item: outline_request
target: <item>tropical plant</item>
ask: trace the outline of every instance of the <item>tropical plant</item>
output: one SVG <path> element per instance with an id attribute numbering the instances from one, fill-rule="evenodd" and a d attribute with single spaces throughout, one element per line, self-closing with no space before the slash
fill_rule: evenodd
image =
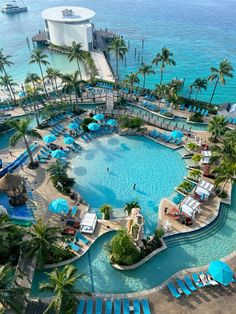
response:
<path id="1" fill-rule="evenodd" d="M 104 219 L 107 220 L 109 220 L 113 211 L 112 208 L 112 206 L 108 204 L 105 204 L 101 207 L 100 207 L 99 211 L 104 215 Z"/>
<path id="2" fill-rule="evenodd" d="M 230 131 L 225 133 L 225 136 L 224 136 L 220 145 L 215 145 L 211 147 L 212 156 L 211 157 L 211 163 L 216 163 L 218 164 L 223 161 L 228 162 L 236 162 L 236 136 L 235 131 Z M 228 137 L 230 136 L 226 133 L 232 133 L 230 132 L 234 133 L 234 137 Z"/>
<path id="3" fill-rule="evenodd" d="M 119 118 L 119 124 L 121 128 L 122 128 L 139 129 L 140 129 L 140 128 L 143 124 L 144 123 L 143 119 L 142 119 L 138 117 L 131 117 L 131 118 L 127 116 L 122 116 L 120 117 Z"/>
<path id="4" fill-rule="evenodd" d="M 223 183 L 219 195 L 223 192 L 225 187 L 227 183 L 232 182 L 230 183 L 235 183 L 236 181 L 236 162 L 227 162 L 223 161 L 220 165 L 214 168 L 212 172 L 216 175 L 215 183 L 217 187 L 218 186 L 222 183 Z"/>
<path id="5" fill-rule="evenodd" d="M 91 123 L 97 123 L 97 121 L 90 117 L 84 119 L 83 120 L 81 124 L 82 129 L 86 132 L 87 132 L 91 131 L 88 129 L 88 125 Z"/>
<path id="6" fill-rule="evenodd" d="M 191 192 L 192 188 L 193 190 L 193 185 L 189 182 L 187 181 L 182 182 L 180 185 L 179 185 L 177 189 L 181 191 L 186 194 Z"/>
<path id="7" fill-rule="evenodd" d="M 8 92 L 10 97 L 14 103 L 16 103 L 16 99 L 14 90 L 13 89 L 14 86 L 17 86 L 17 82 L 16 84 L 13 79 L 10 75 L 5 74 L 7 75 L 1 76 L 0 77 L 0 86 L 1 86 L 6 89 L 7 89 Z"/>
<path id="8" fill-rule="evenodd" d="M 43 66 L 44 66 L 48 67 L 50 63 L 47 61 L 48 57 L 48 55 L 43 53 L 40 49 L 37 49 L 33 51 L 30 58 L 29 64 L 38 64 L 40 71 L 42 79 L 45 92 L 46 95 L 48 95 L 45 83 L 45 79 L 43 71 Z"/>
<path id="9" fill-rule="evenodd" d="M 3 313 L 8 313 L 10 309 L 12 311 L 15 313 L 23 313 L 23 298 L 26 291 L 24 288 L 20 288 L 20 287 L 13 288 L 12 285 L 13 281 L 17 279 L 20 276 L 13 275 L 13 274 L 15 270 L 9 265 L 11 264 L 5 264 L 4 266 L 0 266 L 0 304 L 2 307 L 0 308 L 0 312 Z"/>
<path id="10" fill-rule="evenodd" d="M 202 158 L 203 157 L 199 154 L 194 154 L 191 159 L 195 164 L 199 164 Z"/>
<path id="11" fill-rule="evenodd" d="M 53 90 L 57 92 L 58 94 L 58 84 L 57 79 L 62 76 L 61 75 L 60 71 L 54 68 L 50 67 L 49 66 L 46 70 L 46 77 L 50 80 Z"/>
<path id="12" fill-rule="evenodd" d="M 34 73 L 28 73 L 25 79 L 25 84 L 32 84 L 32 86 L 34 89 L 35 90 L 36 90 L 38 86 L 37 86 L 38 84 L 41 80 L 38 74 Z"/>
<path id="13" fill-rule="evenodd" d="M 208 125 L 208 131 L 211 132 L 211 139 L 213 142 L 217 142 L 219 138 L 220 137 L 224 135 L 226 131 L 227 122 L 223 116 L 214 116 L 210 121 Z"/>
<path id="14" fill-rule="evenodd" d="M 129 73 L 131 74 L 127 75 L 126 74 L 125 81 L 128 85 L 129 86 L 129 90 L 130 100 L 132 100 L 133 91 L 134 87 L 135 84 L 139 84 L 140 81 L 138 77 L 138 73 Z"/>
<path id="15" fill-rule="evenodd" d="M 158 53 L 154 59 L 153 59 L 152 63 L 157 66 L 160 64 L 160 85 L 162 85 L 163 77 L 163 75 L 165 68 L 166 65 L 175 66 L 176 64 L 176 62 L 171 58 L 173 55 L 168 48 L 164 47 L 163 46 L 161 53 Z"/>
<path id="16" fill-rule="evenodd" d="M 194 152 L 198 150 L 199 149 L 199 145 L 193 142 L 190 142 L 186 145 L 188 149 L 192 152 Z"/>
<path id="17" fill-rule="evenodd" d="M 147 65 L 143 63 L 140 69 L 139 68 L 139 73 L 142 75 L 143 79 L 143 89 L 145 89 L 146 80 L 146 76 L 153 74 L 155 74 L 155 71 L 153 70 L 151 65 Z"/>
<path id="18" fill-rule="evenodd" d="M 109 249 L 111 263 L 114 263 L 122 265 L 131 265 L 139 261 L 141 257 L 141 256 L 140 252 L 134 243 L 132 238 L 128 233 L 126 229 L 120 229 L 112 239 L 109 244 L 108 251 Z"/>
<path id="19" fill-rule="evenodd" d="M 133 201 L 126 203 L 124 209 L 125 213 L 126 211 L 129 217 L 130 216 L 133 208 L 140 208 L 140 206 L 138 202 L 136 201 Z"/>
<path id="20" fill-rule="evenodd" d="M 43 314 L 51 313 L 51 312 L 59 314 L 72 314 L 76 312 L 76 306 L 78 302 L 78 296 L 84 294 L 77 288 L 79 281 L 83 278 L 83 274 L 77 274 L 77 268 L 72 265 L 65 265 L 62 270 L 56 269 L 49 273 L 47 273 L 48 277 L 48 282 L 44 283 L 40 283 L 40 290 L 49 292 L 53 294 L 53 298 L 48 307 Z"/>
<path id="21" fill-rule="evenodd" d="M 0 72 L 3 72 L 5 77 L 8 77 L 6 69 L 6 66 L 9 67 L 12 65 L 14 64 L 12 63 L 14 62 L 10 61 L 11 57 L 11 55 L 4 55 L 3 50 L 4 49 L 0 49 Z M 10 90 L 12 95 L 14 95 L 14 93 L 13 89 L 11 85 L 9 85 Z"/>
<path id="22" fill-rule="evenodd" d="M 201 92 L 202 89 L 207 90 L 207 80 L 205 79 L 197 78 L 193 83 L 191 86 L 192 86 L 192 90 L 195 90 L 196 92 L 195 100 L 196 102 L 199 92 Z"/>
<path id="23" fill-rule="evenodd" d="M 201 170 L 197 169 L 192 169 L 191 171 L 190 169 L 189 176 L 189 177 L 197 181 L 200 177 L 202 173 Z"/>
<path id="24" fill-rule="evenodd" d="M 78 76 L 79 72 L 77 71 L 76 70 L 74 74 L 66 74 L 61 76 L 62 80 L 62 82 L 64 85 L 62 89 L 62 92 L 66 94 L 70 94 L 74 93 L 75 96 L 74 111 L 78 102 L 78 98 L 82 96 L 82 93 L 81 88 L 83 83 L 84 85 L 84 81 L 80 81 L 78 80 Z"/>
<path id="25" fill-rule="evenodd" d="M 92 58 L 90 53 L 88 52 L 87 51 L 87 55 L 85 59 L 85 64 L 87 69 L 87 73 L 89 77 L 89 80 L 92 85 L 95 85 L 96 80 L 96 76 L 98 76 L 98 70 L 95 64 L 93 59 Z"/>
<path id="26" fill-rule="evenodd" d="M 40 96 L 39 92 L 42 90 L 38 87 L 33 87 L 30 85 L 26 85 L 25 88 L 26 93 L 26 97 L 25 97 L 29 104 L 32 104 L 33 106 L 35 116 L 36 118 L 37 126 L 38 128 L 40 124 L 39 120 L 39 116 L 38 109 L 36 106 L 36 105 L 39 100 Z"/>
<path id="27" fill-rule="evenodd" d="M 233 73 L 232 75 L 233 69 L 233 68 L 229 61 L 226 59 L 225 59 L 220 63 L 219 68 L 211 67 L 210 70 L 213 73 L 209 76 L 208 80 L 211 81 L 215 81 L 215 83 L 213 91 L 211 96 L 210 103 L 211 105 L 219 80 L 221 84 L 221 85 L 225 85 L 226 81 L 225 82 L 225 77 L 233 78 Z"/>
<path id="28" fill-rule="evenodd" d="M 126 54 L 128 50 L 126 46 L 126 44 L 124 40 L 121 36 L 115 36 L 111 41 L 109 46 L 108 47 L 108 51 L 110 51 L 115 57 L 116 65 L 115 70 L 116 68 L 115 73 L 116 83 L 118 82 L 119 76 L 119 60 L 123 60 L 123 59 Z"/>
<path id="29" fill-rule="evenodd" d="M 14 147 L 17 143 L 23 139 L 25 145 L 30 159 L 30 166 L 35 168 L 37 164 L 34 161 L 32 153 L 27 138 L 28 136 L 34 138 L 42 139 L 41 135 L 35 130 L 31 129 L 30 124 L 31 120 L 27 118 L 28 119 L 15 120 L 11 120 L 7 123 L 11 128 L 15 129 L 16 133 L 12 136 L 10 140 L 10 145 Z"/>
<path id="30" fill-rule="evenodd" d="M 78 73 L 80 77 L 80 80 L 82 80 L 82 75 L 80 66 L 80 62 L 85 60 L 86 58 L 86 52 L 82 50 L 83 45 L 81 43 L 77 43 L 74 41 L 73 40 L 71 47 L 70 46 L 67 50 L 69 62 L 73 62 L 71 61 L 76 60 L 78 69 Z"/>
<path id="31" fill-rule="evenodd" d="M 197 112 L 193 113 L 192 113 L 189 118 L 189 121 L 200 123 L 204 121 L 203 120 L 201 113 Z"/>

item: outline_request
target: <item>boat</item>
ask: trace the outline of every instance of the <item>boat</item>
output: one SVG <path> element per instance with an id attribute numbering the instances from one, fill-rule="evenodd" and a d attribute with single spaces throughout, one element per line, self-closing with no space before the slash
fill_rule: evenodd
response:
<path id="1" fill-rule="evenodd" d="M 17 5 L 16 1 L 10 1 L 9 3 L 9 1 L 4 4 L 3 5 L 1 10 L 3 13 L 10 14 L 14 14 L 23 12 L 27 12 L 28 10 L 29 9 L 25 6 L 21 6 Z"/>

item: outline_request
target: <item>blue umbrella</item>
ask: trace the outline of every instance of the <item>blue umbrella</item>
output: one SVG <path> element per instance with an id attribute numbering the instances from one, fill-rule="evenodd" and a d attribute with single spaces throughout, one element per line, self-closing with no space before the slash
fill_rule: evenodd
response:
<path id="1" fill-rule="evenodd" d="M 62 212 L 67 213 L 69 210 L 69 206 L 67 202 L 64 198 L 59 198 L 54 200 L 49 204 L 48 208 L 51 212 L 56 213 L 60 213 Z"/>
<path id="2" fill-rule="evenodd" d="M 174 138 L 182 138 L 184 135 L 181 131 L 175 130 L 171 132 L 171 136 Z"/>
<path id="3" fill-rule="evenodd" d="M 49 144 L 53 142 L 57 139 L 56 136 L 49 134 L 50 135 L 46 135 L 43 137 L 43 141 L 47 144 Z"/>
<path id="4" fill-rule="evenodd" d="M 68 127 L 73 130 L 78 129 L 79 125 L 79 124 L 73 122 L 69 124 Z"/>
<path id="5" fill-rule="evenodd" d="M 100 129 L 100 125 L 96 123 L 91 123 L 88 125 L 88 129 L 92 131 L 98 131 Z"/>
<path id="6" fill-rule="evenodd" d="M 66 156 L 66 154 L 63 150 L 57 149 L 59 150 L 54 150 L 51 154 L 52 157 L 55 158 L 59 159 Z"/>
<path id="7" fill-rule="evenodd" d="M 107 125 L 112 126 L 116 126 L 117 124 L 117 120 L 113 119 L 110 119 L 107 121 Z"/>
<path id="8" fill-rule="evenodd" d="M 25 97 L 26 95 L 26 94 L 23 90 L 19 92 L 18 95 L 20 97 Z"/>
<path id="9" fill-rule="evenodd" d="M 74 138 L 73 138 L 69 136 L 64 138 L 64 143 L 69 145 L 74 144 L 75 141 Z"/>
<path id="10" fill-rule="evenodd" d="M 93 116 L 93 119 L 97 121 L 100 121 L 104 119 L 104 115 L 102 114 L 97 114 Z"/>
<path id="11" fill-rule="evenodd" d="M 213 279 L 218 282 L 224 285 L 227 285 L 232 282 L 234 273 L 233 272 L 229 266 L 229 265 L 219 260 L 220 261 L 215 261 L 211 262 L 209 267 L 208 270 Z"/>

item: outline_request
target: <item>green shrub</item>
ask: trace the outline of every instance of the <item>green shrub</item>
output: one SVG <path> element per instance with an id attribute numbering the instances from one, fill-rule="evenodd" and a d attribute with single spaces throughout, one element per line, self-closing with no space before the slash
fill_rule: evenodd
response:
<path id="1" fill-rule="evenodd" d="M 122 128 L 136 129 L 140 129 L 140 127 L 144 124 L 143 119 L 142 119 L 138 117 L 133 117 L 135 118 L 124 116 L 123 116 L 119 118 L 119 124 L 121 127 Z"/>
<path id="2" fill-rule="evenodd" d="M 100 211 L 104 216 L 104 218 L 105 220 L 109 220 L 112 213 L 112 206 L 108 204 L 105 204 L 99 209 Z"/>
<path id="3" fill-rule="evenodd" d="M 166 111 L 168 112 L 166 112 L 161 115 L 171 118 L 175 115 L 173 113 Z"/>
<path id="4" fill-rule="evenodd" d="M 164 233 L 165 232 L 161 229 L 156 229 L 154 235 L 156 239 L 158 238 L 159 239 L 163 237 Z"/>
<path id="5" fill-rule="evenodd" d="M 201 114 L 199 113 L 195 113 L 191 114 L 191 116 L 189 117 L 189 121 L 196 122 L 203 122 L 203 119 Z"/>

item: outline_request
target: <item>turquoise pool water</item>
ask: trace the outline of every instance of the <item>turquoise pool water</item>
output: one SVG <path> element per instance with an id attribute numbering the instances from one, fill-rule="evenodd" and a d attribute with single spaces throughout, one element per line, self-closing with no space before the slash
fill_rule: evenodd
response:
<path id="1" fill-rule="evenodd" d="M 120 271 L 116 270 L 109 264 L 105 247 L 106 243 L 111 239 L 114 233 L 108 233 L 98 239 L 88 252 L 81 258 L 73 263 L 77 268 L 80 273 L 84 273 L 87 277 L 79 284 L 79 289 L 84 289 L 95 292 L 106 293 L 122 293 L 135 292 L 152 288 L 160 284 L 176 272 L 183 269 L 205 265 L 211 261 L 225 257 L 236 250 L 236 185 L 233 189 L 232 206 L 222 205 L 221 211 L 224 217 L 220 226 L 214 229 L 214 224 L 205 229 L 204 232 L 200 231 L 199 236 L 189 243 L 173 246 L 164 251 L 151 259 L 146 263 L 137 269 L 130 271 Z M 45 272 L 40 271 L 36 271 L 33 283 L 32 295 L 39 295 L 38 287 L 38 283 L 46 278 Z"/>
<path id="2" fill-rule="evenodd" d="M 123 210 L 125 203 L 136 199 L 140 203 L 145 220 L 145 229 L 146 233 L 151 234 L 155 230 L 157 223 L 157 218 L 158 204 L 163 197 L 168 197 L 173 191 L 176 186 L 180 183 L 187 172 L 185 164 L 180 155 L 172 150 L 143 137 L 134 136 L 126 137 L 115 135 L 94 140 L 82 151 L 81 156 L 75 158 L 71 160 L 71 169 L 69 174 L 76 179 L 75 188 L 95 211 L 105 203 L 111 204 L 114 208 L 120 208 L 121 215 L 125 215 Z M 133 190 L 134 183 L 136 183 L 136 189 Z M 106 171 L 109 167 L 109 172 Z"/>

